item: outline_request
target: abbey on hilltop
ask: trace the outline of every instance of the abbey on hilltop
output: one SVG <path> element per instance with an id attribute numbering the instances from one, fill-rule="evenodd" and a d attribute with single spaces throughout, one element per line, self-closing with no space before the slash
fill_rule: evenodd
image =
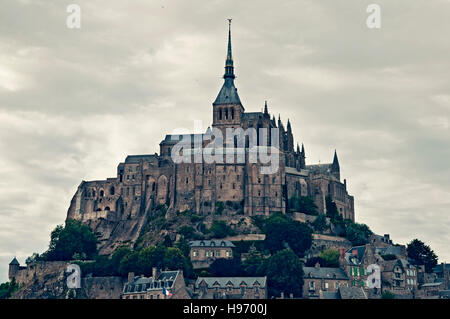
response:
<path id="1" fill-rule="evenodd" d="M 279 117 L 271 116 L 266 102 L 263 112 L 246 112 L 236 89 L 231 43 L 231 30 L 229 26 L 227 55 L 225 66 L 224 82 L 212 106 L 212 127 L 222 130 L 233 128 L 275 128 L 279 128 L 279 169 L 273 174 L 260 174 L 260 163 L 251 163 L 247 160 L 243 163 L 174 163 L 170 153 L 181 137 L 168 134 L 160 144 L 160 154 L 127 156 L 124 162 L 118 165 L 116 177 L 98 181 L 83 181 L 72 199 L 67 218 L 79 220 L 88 225 L 99 235 L 101 245 L 107 245 L 110 238 L 119 236 L 132 241 L 137 239 L 146 219 L 158 205 L 166 205 L 168 214 L 188 210 L 204 216 L 216 212 L 217 206 L 227 203 L 245 216 L 262 215 L 269 215 L 276 212 L 286 213 L 293 197 L 310 196 L 317 206 L 320 213 L 326 213 L 326 196 L 335 203 L 341 216 L 354 221 L 354 198 L 348 194 L 345 181 L 340 181 L 340 165 L 335 151 L 332 163 L 313 165 L 306 165 L 304 146 L 295 145 L 290 120 L 287 121 L 286 128 Z M 190 136 L 207 140 L 210 136 L 211 128 L 203 134 Z M 243 147 L 244 151 L 248 153 L 248 147 Z"/>

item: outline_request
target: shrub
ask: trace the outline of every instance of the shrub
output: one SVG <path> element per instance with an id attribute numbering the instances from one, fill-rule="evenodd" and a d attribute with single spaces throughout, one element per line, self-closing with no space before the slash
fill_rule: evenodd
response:
<path id="1" fill-rule="evenodd" d="M 209 231 L 211 234 L 213 238 L 223 238 L 229 236 L 235 235 L 235 232 L 223 221 L 214 221 L 211 226 Z"/>

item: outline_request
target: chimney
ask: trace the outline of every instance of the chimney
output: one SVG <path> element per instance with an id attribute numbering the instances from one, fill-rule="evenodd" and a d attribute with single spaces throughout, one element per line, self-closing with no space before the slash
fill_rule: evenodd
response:
<path id="1" fill-rule="evenodd" d="M 159 276 L 161 271 L 160 270 L 158 267 L 152 267 L 152 277 L 155 281 Z"/>
<path id="2" fill-rule="evenodd" d="M 293 297 L 293 293 L 290 293 L 290 299 L 291 299 L 295 298 Z"/>
<path id="3" fill-rule="evenodd" d="M 345 257 L 345 248 L 341 248 L 339 249 L 340 255 L 340 259 L 344 259 Z"/>
<path id="4" fill-rule="evenodd" d="M 284 292 L 281 292 L 281 295 L 280 299 L 284 299 Z"/>
<path id="5" fill-rule="evenodd" d="M 128 275 L 128 283 L 130 283 L 134 280 L 135 276 L 134 272 L 129 272 Z"/>

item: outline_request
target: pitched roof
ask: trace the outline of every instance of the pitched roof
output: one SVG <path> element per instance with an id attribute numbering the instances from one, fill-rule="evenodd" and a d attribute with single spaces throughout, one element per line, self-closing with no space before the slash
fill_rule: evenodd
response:
<path id="1" fill-rule="evenodd" d="M 232 104 L 242 105 L 236 88 L 232 79 L 225 79 L 225 81 L 216 99 L 212 105 Z"/>
<path id="2" fill-rule="evenodd" d="M 329 174 L 332 170 L 332 163 L 322 163 L 320 164 L 308 165 L 307 164 L 305 168 L 313 173 Z"/>
<path id="3" fill-rule="evenodd" d="M 176 279 L 180 271 L 162 271 L 157 278 L 149 277 L 145 277 L 141 276 L 137 277 L 131 282 L 126 283 L 124 289 L 124 293 L 129 293 L 144 292 L 149 290 L 160 289 L 164 287 L 169 289 L 173 287 Z"/>
<path id="4" fill-rule="evenodd" d="M 321 299 L 340 299 L 339 296 L 339 292 L 337 291 L 322 291 L 321 294 L 322 294 Z"/>
<path id="5" fill-rule="evenodd" d="M 364 256 L 366 248 L 364 244 L 363 246 L 356 246 L 349 249 L 345 254 L 345 259 L 349 264 L 358 265 L 360 264 L 362 259 Z M 356 255 L 354 254 L 355 252 L 356 254 Z"/>
<path id="6" fill-rule="evenodd" d="M 347 287 L 341 286 L 343 287 L 339 287 L 339 294 L 342 300 L 343 299 L 368 299 L 362 287 Z"/>
<path id="7" fill-rule="evenodd" d="M 213 287 L 218 286 L 221 288 L 225 288 L 230 284 L 234 287 L 240 287 L 242 283 L 248 286 L 253 286 L 258 283 L 260 287 L 264 288 L 266 285 L 266 277 L 198 277 L 195 283 L 195 287 L 199 289 L 201 282 L 205 282 L 208 287 Z"/>
<path id="8" fill-rule="evenodd" d="M 201 134 L 167 134 L 164 139 L 160 144 L 176 144 L 181 141 L 184 140 L 189 141 L 194 144 L 195 138 L 197 138 L 202 141 L 205 139 L 209 138 L 210 134 L 203 134 L 199 133 Z"/>
<path id="9" fill-rule="evenodd" d="M 149 155 L 128 155 L 125 160 L 125 163 L 129 164 L 132 163 L 138 163 L 142 160 L 146 161 L 150 161 L 154 159 L 155 157 L 155 155 L 153 154 Z"/>
<path id="10" fill-rule="evenodd" d="M 304 275 L 305 278 L 329 279 L 333 279 L 348 280 L 348 278 L 346 274 L 341 268 L 323 267 L 318 268 L 314 267 L 303 267 Z"/>
<path id="11" fill-rule="evenodd" d="M 13 259 L 9 264 L 10 265 L 20 265 L 20 264 L 16 258 L 15 256 Z"/>
<path id="12" fill-rule="evenodd" d="M 381 247 L 375 248 L 375 252 L 378 254 L 383 255 L 401 255 L 405 252 L 404 251 L 401 246 L 390 246 L 386 247 Z"/>
<path id="13" fill-rule="evenodd" d="M 235 246 L 231 241 L 225 240 L 197 240 L 193 241 L 190 241 L 189 244 L 192 247 L 235 247 Z"/>

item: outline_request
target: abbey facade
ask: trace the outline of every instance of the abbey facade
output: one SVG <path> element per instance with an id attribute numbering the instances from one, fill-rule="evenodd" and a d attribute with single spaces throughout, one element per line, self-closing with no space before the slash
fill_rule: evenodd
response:
<path id="1" fill-rule="evenodd" d="M 212 106 L 213 124 L 204 134 L 179 135 L 166 135 L 160 145 L 160 154 L 144 155 L 131 155 L 118 165 L 116 177 L 98 181 L 83 181 L 73 198 L 68 213 L 68 218 L 81 220 L 98 232 L 111 232 L 118 227 L 131 234 L 138 233 L 143 221 L 138 219 L 134 223 L 127 222 L 141 216 L 150 215 L 155 207 L 163 204 L 167 206 L 169 213 L 188 210 L 200 215 L 207 215 L 215 212 L 219 204 L 228 203 L 247 216 L 260 215 L 269 215 L 276 212 L 287 213 L 291 197 L 310 196 L 318 207 L 320 213 L 326 213 L 325 199 L 328 195 L 335 202 L 339 212 L 345 218 L 354 219 L 354 206 L 353 197 L 348 194 L 345 180 L 341 183 L 339 162 L 335 151 L 333 163 L 313 165 L 306 165 L 304 146 L 295 145 L 290 122 L 285 127 L 280 119 L 270 115 L 266 104 L 263 112 L 246 112 L 237 92 L 234 82 L 235 78 L 231 47 L 231 32 L 229 31 L 228 46 L 223 86 Z M 238 128 L 246 129 L 254 128 L 258 135 L 257 143 L 271 146 L 275 145 L 279 151 L 279 161 L 277 169 L 270 174 L 261 174 L 262 163 L 249 161 L 249 151 L 248 138 L 242 146 L 232 145 L 244 154 L 244 161 L 189 162 L 175 163 L 173 159 L 173 150 L 182 139 L 188 137 L 193 141 L 200 140 L 203 147 L 211 138 L 212 130 L 224 131 Z M 272 129 L 278 129 L 278 143 L 273 143 Z M 260 129 L 266 129 L 267 135 L 259 136 Z M 114 223 L 118 226 L 108 227 L 107 223 Z M 102 234 L 107 238 L 109 234 Z"/>

